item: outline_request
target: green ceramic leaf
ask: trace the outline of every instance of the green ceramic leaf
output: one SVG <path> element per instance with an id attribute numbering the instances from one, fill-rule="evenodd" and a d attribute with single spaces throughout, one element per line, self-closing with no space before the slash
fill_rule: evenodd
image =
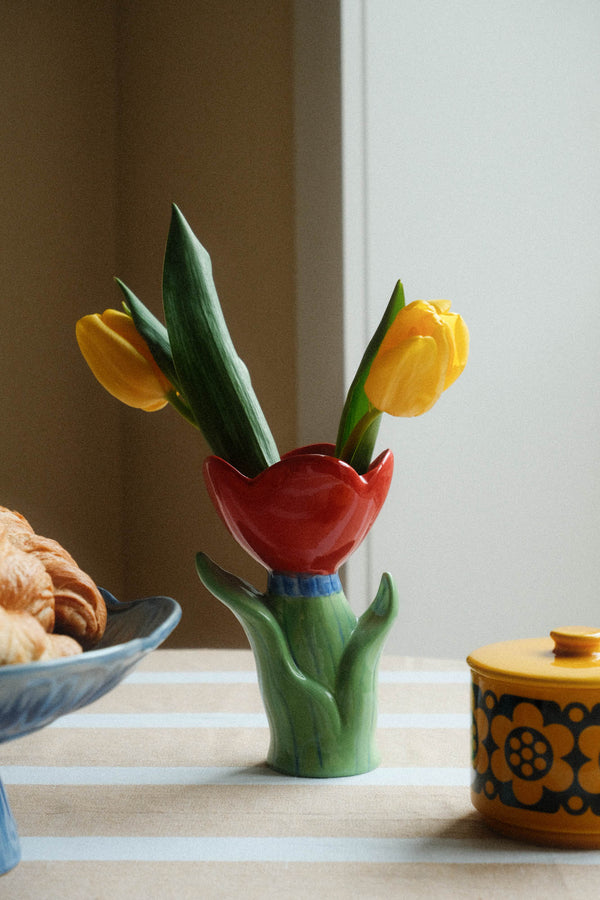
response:
<path id="1" fill-rule="evenodd" d="M 314 777 L 335 777 L 368 771 L 378 765 L 379 755 L 376 745 L 378 668 L 382 646 L 397 613 L 398 595 L 390 574 L 383 575 L 377 596 L 366 612 L 357 621 L 342 591 L 327 596 L 303 597 L 262 594 L 245 582 L 222 569 L 203 553 L 196 556 L 197 571 L 205 587 L 230 609 L 243 626 L 255 656 L 261 692 L 270 728 L 271 739 L 267 760 L 274 768 L 294 775 Z"/>
<path id="2" fill-rule="evenodd" d="M 178 208 L 174 205 L 163 270 L 163 297 L 165 316 L 178 382 L 198 424 L 213 452 L 223 458 L 247 476 L 252 477 L 279 460 L 277 447 L 255 394 L 245 365 L 237 355 L 223 316 L 213 279 L 211 261 L 208 253 L 197 239 Z"/>
<path id="3" fill-rule="evenodd" d="M 335 699 L 327 687 L 300 670 L 279 622 L 268 606 L 267 598 L 246 582 L 221 568 L 205 554 L 199 552 L 196 556 L 196 566 L 199 577 L 206 588 L 232 611 L 244 629 L 255 655 L 263 697 L 269 721 L 281 736 L 277 743 L 288 748 L 314 745 L 315 730 L 330 735 L 330 740 L 337 744 L 341 723 Z M 295 771 L 298 764 L 297 753 L 292 750 L 289 756 L 289 766 Z M 302 615 L 302 603 L 295 601 L 296 615 Z M 315 747 L 307 751 L 311 756 Z M 283 754 L 288 758 L 287 749 Z"/>
<path id="4" fill-rule="evenodd" d="M 363 728 L 367 730 L 371 721 L 371 727 L 376 727 L 376 709 L 371 702 L 365 703 L 365 699 L 375 695 L 377 690 L 377 668 L 384 642 L 398 613 L 399 601 L 397 589 L 393 577 L 388 573 L 383 573 L 376 597 L 361 617 L 347 645 L 339 667 L 336 695 L 343 721 L 347 722 L 356 717 L 363 717 Z"/>

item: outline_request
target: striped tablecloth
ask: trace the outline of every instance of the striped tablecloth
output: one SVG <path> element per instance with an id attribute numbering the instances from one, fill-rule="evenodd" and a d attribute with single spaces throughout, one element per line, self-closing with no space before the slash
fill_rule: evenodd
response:
<path id="1" fill-rule="evenodd" d="M 382 767 L 361 777 L 326 780 L 298 779 L 277 775 L 262 765 L 269 739 L 251 654 L 245 651 L 159 650 L 150 655 L 125 682 L 101 700 L 34 735 L 0 746 L 0 768 L 21 837 L 23 859 L 17 868 L 0 879 L 0 896 L 11 900 L 89 898 L 244 898 L 435 898 L 596 897 L 600 853 L 559 851 L 517 844 L 489 833 L 469 803 L 470 726 L 468 669 L 463 663 L 388 657 L 380 665 L 380 743 Z"/>

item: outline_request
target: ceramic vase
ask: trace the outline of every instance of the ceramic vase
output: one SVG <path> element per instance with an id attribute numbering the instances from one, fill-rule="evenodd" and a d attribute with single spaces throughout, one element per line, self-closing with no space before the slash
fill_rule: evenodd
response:
<path id="1" fill-rule="evenodd" d="M 304 447 L 293 451 L 254 478 L 247 478 L 219 457 L 208 457 L 203 470 L 207 489 L 219 515 L 234 538 L 269 571 L 265 594 L 222 569 L 202 553 L 197 556 L 197 569 L 202 582 L 239 619 L 254 652 L 262 698 L 269 724 L 270 738 L 267 762 L 276 770 L 299 777 L 335 777 L 367 772 L 380 764 L 376 742 L 378 665 L 384 642 L 397 613 L 398 597 L 392 577 L 384 573 L 375 599 L 359 618 L 354 614 L 344 594 L 337 570 L 360 544 L 374 522 L 386 498 L 393 472 L 393 456 L 389 450 L 379 456 L 363 476 L 334 456 L 332 444 Z"/>

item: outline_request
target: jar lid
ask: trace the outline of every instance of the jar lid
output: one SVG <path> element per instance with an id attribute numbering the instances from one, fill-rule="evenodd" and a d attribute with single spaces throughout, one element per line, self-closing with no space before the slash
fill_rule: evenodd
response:
<path id="1" fill-rule="evenodd" d="M 524 639 L 496 643 L 482 647 L 468 657 L 467 662 L 472 670 L 483 675 L 527 681 L 568 682 L 584 686 L 600 688 L 600 629 L 580 627 L 563 627 L 552 630 L 548 638 Z"/>

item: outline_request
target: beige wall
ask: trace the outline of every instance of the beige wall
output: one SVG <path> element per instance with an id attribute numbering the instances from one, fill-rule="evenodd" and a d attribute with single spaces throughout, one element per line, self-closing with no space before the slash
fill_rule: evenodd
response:
<path id="1" fill-rule="evenodd" d="M 121 302 L 111 277 L 117 273 L 155 312 L 160 313 L 161 268 L 172 200 L 178 204 L 211 254 L 217 286 L 236 346 L 252 372 L 254 384 L 282 452 L 296 441 L 295 370 L 292 3 L 263 0 L 176 0 L 172 2 L 109 0 L 34 2 L 26 4 L 13 0 L 0 9 L 2 185 L 0 212 L 3 281 L 1 338 L 0 503 L 25 512 L 37 530 L 62 541 L 97 581 L 124 598 L 163 592 L 179 599 L 185 611 L 170 645 L 237 645 L 246 641 L 234 617 L 203 590 L 194 571 L 193 554 L 200 549 L 262 587 L 266 575 L 232 542 L 209 505 L 201 478 L 201 462 L 208 449 L 196 432 L 169 408 L 151 415 L 122 407 L 96 385 L 80 357 L 73 336 L 77 317 Z"/>
<path id="2" fill-rule="evenodd" d="M 64 542 L 103 584 L 121 587 L 124 568 L 120 537 L 122 521 L 119 410 L 98 400 L 98 393 L 83 372 L 73 333 L 73 321 L 88 306 L 103 302 L 108 276 L 115 267 L 115 109 L 116 87 L 114 12 L 110 3 L 23 3 L 16 0 L 0 5 L 0 230 L 0 246 L 2 278 L 0 336 L 0 503 L 28 514 L 35 528 Z"/>

